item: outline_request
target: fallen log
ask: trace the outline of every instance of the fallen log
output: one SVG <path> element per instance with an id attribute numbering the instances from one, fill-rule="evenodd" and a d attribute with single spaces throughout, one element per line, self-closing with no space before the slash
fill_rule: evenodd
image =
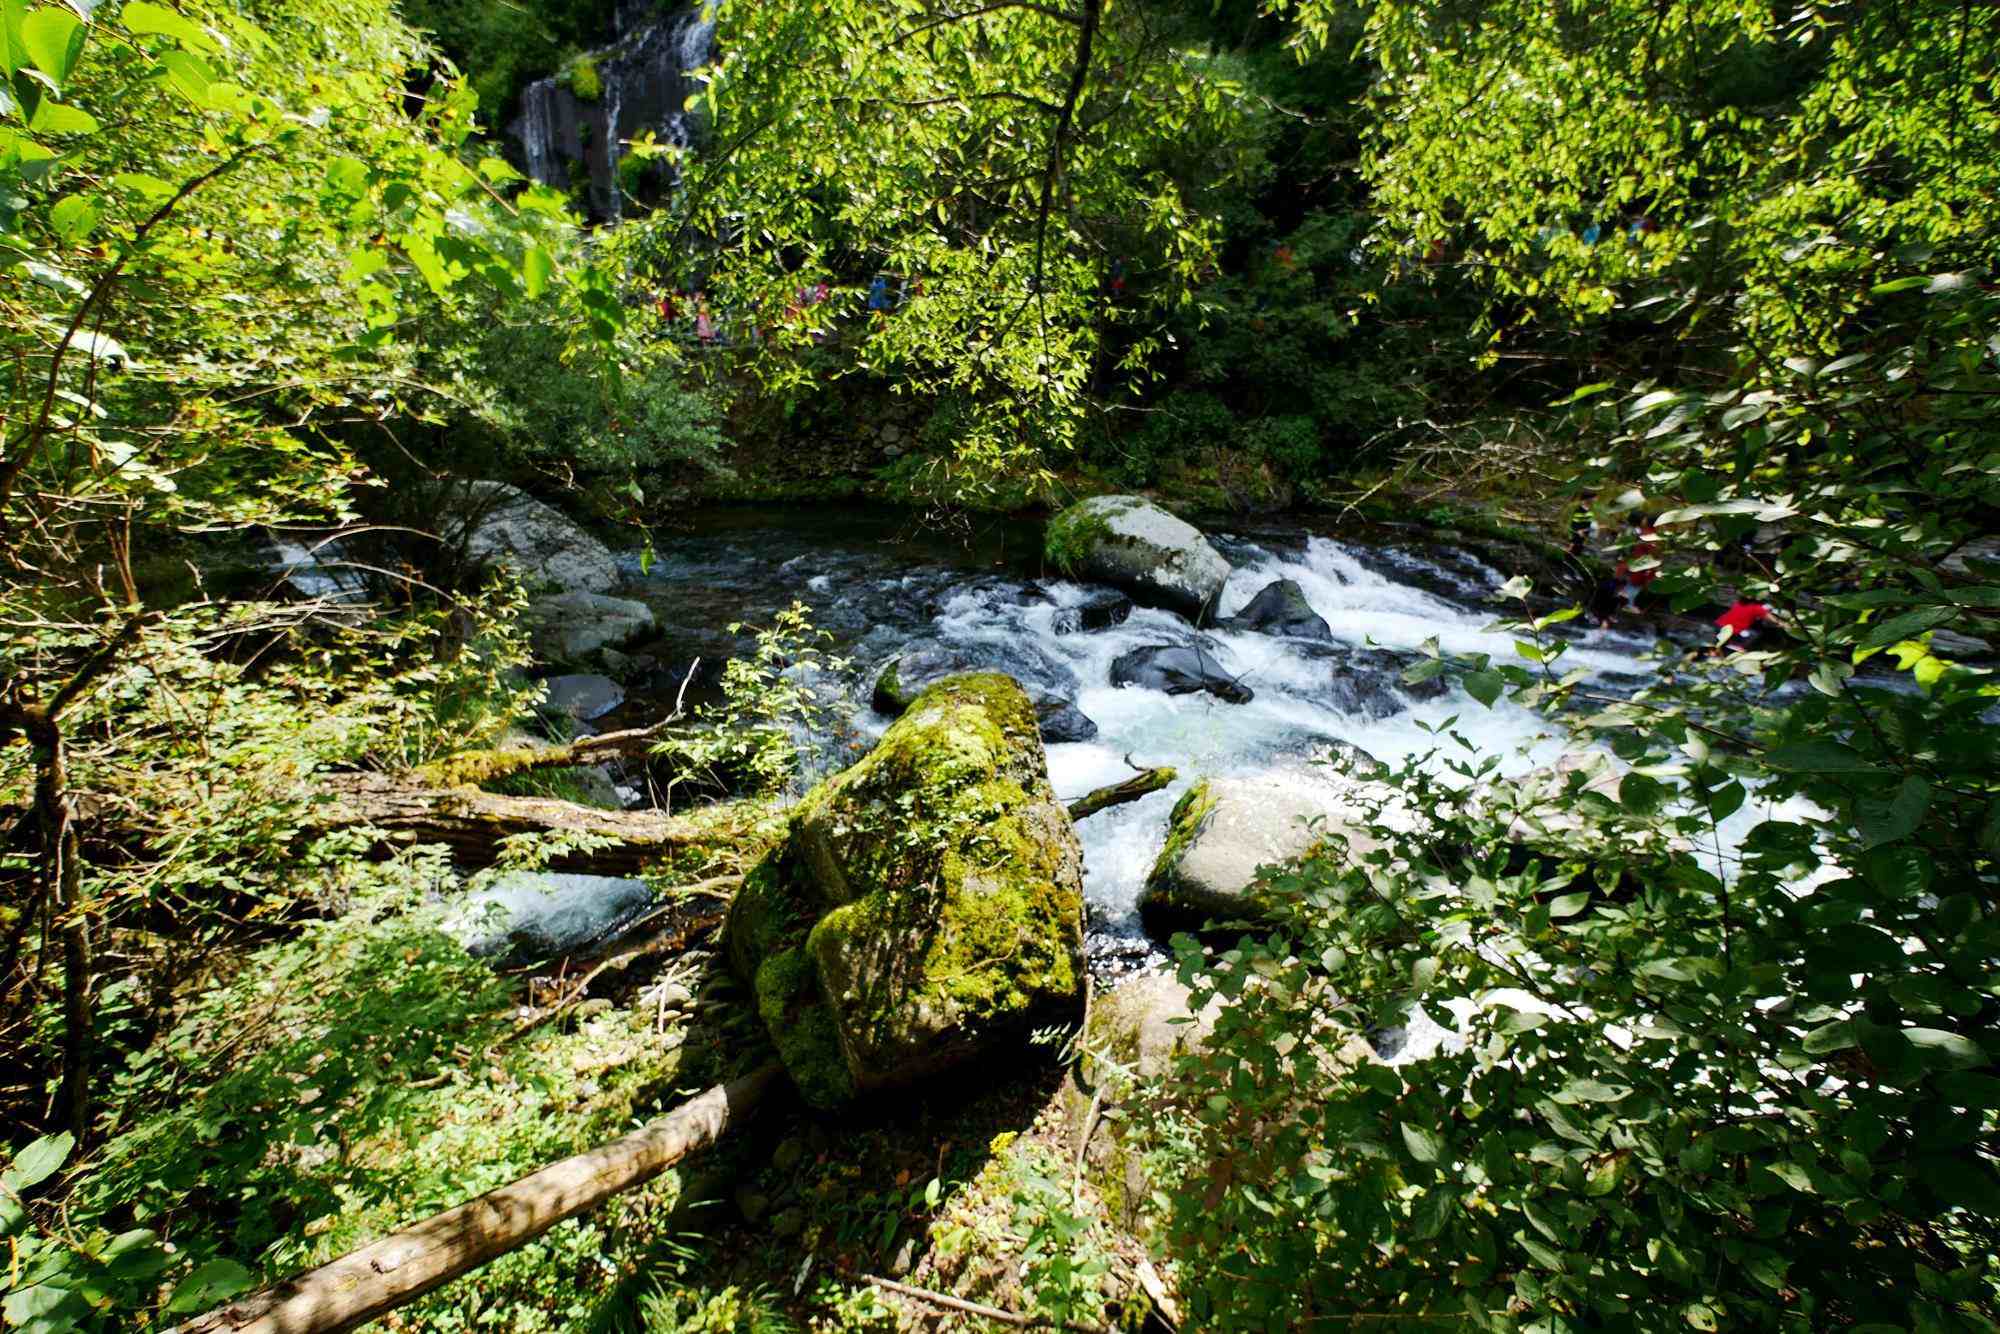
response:
<path id="1" fill-rule="evenodd" d="M 631 1135 L 554 1164 L 305 1273 L 178 1325 L 170 1334 L 333 1334 L 362 1325 L 528 1242 L 559 1223 L 648 1180 L 686 1155 L 709 1145 L 752 1112 L 782 1071 L 775 1061 L 727 1085 L 717 1086 Z"/>
<path id="2" fill-rule="evenodd" d="M 1122 782 L 1097 789 L 1069 804 L 1068 813 L 1073 821 L 1080 820 L 1112 806 L 1134 801 L 1166 787 L 1176 780 L 1177 774 L 1173 768 L 1162 766 L 1140 771 L 1135 777 Z"/>
<path id="3" fill-rule="evenodd" d="M 325 775 L 320 781 L 331 799 L 316 810 L 312 822 L 322 828 L 371 825 L 397 844 L 446 844 L 461 864 L 480 865 L 495 860 L 501 839 L 524 833 L 584 833 L 611 839 L 615 845 L 574 858 L 601 873 L 634 871 L 663 854 L 681 849 L 725 846 L 742 831 L 732 828 L 726 808 L 705 808 L 702 819 L 653 811 L 609 811 L 553 798 L 503 795 L 468 787 L 441 789 L 410 786 L 406 779 L 375 773 Z"/>

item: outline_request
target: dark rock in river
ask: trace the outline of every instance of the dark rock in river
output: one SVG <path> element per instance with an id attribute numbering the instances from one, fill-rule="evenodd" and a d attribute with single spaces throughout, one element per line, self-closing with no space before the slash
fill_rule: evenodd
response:
<path id="1" fill-rule="evenodd" d="M 1331 642 L 1334 638 L 1327 622 L 1314 611 L 1299 584 L 1294 580 L 1282 579 L 1271 582 L 1236 614 L 1218 621 L 1218 627 L 1235 631 L 1251 631 L 1280 636 Z"/>
<path id="2" fill-rule="evenodd" d="M 1134 608 L 1133 600 L 1129 596 L 1115 592 L 1103 592 L 1076 606 L 1063 608 L 1056 613 L 1052 627 L 1055 634 L 1061 635 L 1095 631 L 1111 628 L 1127 620 Z"/>
<path id="3" fill-rule="evenodd" d="M 1154 645 L 1134 650 L 1116 659 L 1111 667 L 1111 684 L 1118 686 L 1134 685 L 1174 695 L 1205 692 L 1232 703 L 1249 703 L 1254 693 L 1223 671 L 1215 657 L 1199 646 Z"/>
<path id="4" fill-rule="evenodd" d="M 877 674 L 870 701 L 876 711 L 891 717 L 899 717 L 925 688 L 948 677 L 974 671 L 995 671 L 1015 678 L 1032 700 L 1043 740 L 1053 743 L 1088 741 L 1097 735 L 1097 725 L 1075 706 L 1080 683 L 1072 671 L 1024 639 L 1008 644 L 959 644 L 933 640 L 910 645 L 886 661 Z"/>
<path id="5" fill-rule="evenodd" d="M 592 721 L 618 708 L 625 701 L 626 693 L 620 685 L 606 676 L 594 674 L 566 674 L 545 680 L 546 694 L 540 709 L 545 714 L 567 716 L 577 721 Z"/>

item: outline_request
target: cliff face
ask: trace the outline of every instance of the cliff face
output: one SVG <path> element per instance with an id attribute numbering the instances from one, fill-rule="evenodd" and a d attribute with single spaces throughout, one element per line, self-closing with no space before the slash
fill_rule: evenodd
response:
<path id="1" fill-rule="evenodd" d="M 635 0 L 619 7 L 619 40 L 577 63 L 567 80 L 548 77 L 528 86 L 510 133 L 519 146 L 525 171 L 536 181 L 561 189 L 569 188 L 578 170 L 587 178 L 587 203 L 593 217 L 615 221 L 621 216 L 625 202 L 618 177 L 624 142 L 647 129 L 666 141 L 685 145 L 694 133 L 684 106 L 695 87 L 687 72 L 708 62 L 714 29 L 699 3 L 664 18 L 651 0 Z"/>

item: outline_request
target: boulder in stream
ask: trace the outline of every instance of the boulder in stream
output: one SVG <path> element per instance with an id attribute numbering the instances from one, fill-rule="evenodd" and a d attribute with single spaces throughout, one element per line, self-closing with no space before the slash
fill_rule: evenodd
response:
<path id="1" fill-rule="evenodd" d="M 1396 801 L 1396 790 L 1379 783 L 1332 774 L 1280 772 L 1264 775 L 1200 780 L 1175 805 L 1166 842 L 1138 901 L 1142 918 L 1154 933 L 1201 927 L 1210 922 L 1271 922 L 1279 913 L 1269 885 L 1259 879 L 1259 869 L 1291 863 L 1341 840 L 1349 857 L 1360 858 L 1383 846 L 1367 827 L 1372 817 L 1391 827 L 1410 827 L 1409 818 Z"/>
<path id="2" fill-rule="evenodd" d="M 540 711 L 551 715 L 566 716 L 577 721 L 592 721 L 618 708 L 626 699 L 625 691 L 617 682 L 603 675 L 591 674 L 567 674 L 549 678 L 544 682 L 546 693 Z"/>
<path id="3" fill-rule="evenodd" d="M 507 484 L 491 481 L 469 483 L 466 489 L 467 512 L 464 545 L 467 554 L 480 562 L 509 567 L 531 591 L 604 593 L 616 585 L 620 577 L 615 556 L 600 540 L 552 507 Z"/>
<path id="4" fill-rule="evenodd" d="M 1217 620 L 1217 627 L 1234 631 L 1250 631 L 1279 636 L 1330 642 L 1334 639 L 1330 626 L 1310 605 L 1302 587 L 1293 579 L 1279 579 L 1268 584 L 1235 615 Z"/>
<path id="5" fill-rule="evenodd" d="M 1093 497 L 1061 512 L 1048 523 L 1044 549 L 1051 564 L 1068 573 L 1122 587 L 1139 600 L 1178 612 L 1197 623 L 1210 615 L 1232 568 L 1197 529 L 1148 501 L 1132 496 Z"/>
<path id="6" fill-rule="evenodd" d="M 871 695 L 871 707 L 888 717 L 900 717 L 923 691 L 949 676 L 978 671 L 998 671 L 1013 678 L 1026 690 L 1034 707 L 1042 740 L 1051 743 L 1082 742 L 1097 736 L 1097 726 L 1076 705 L 1080 684 L 1071 668 L 1039 651 L 1026 639 L 1008 645 L 988 644 L 963 645 L 931 640 L 909 645 L 884 662 L 878 671 Z"/>
<path id="7" fill-rule="evenodd" d="M 749 874 L 731 909 L 725 937 L 732 966 L 753 987 L 760 1014 L 789 1072 L 808 1102 L 823 1109 L 919 1081 L 996 1049 L 1022 1043 L 1035 1027 L 1074 1019 L 1081 1007 L 1085 979 L 1081 854 L 1073 827 L 1050 787 L 1032 706 L 1018 683 L 988 672 L 950 677 L 922 693 L 864 760 L 815 788 L 793 811 L 785 842 Z"/>
<path id="8" fill-rule="evenodd" d="M 656 627 L 652 611 L 643 602 L 580 591 L 541 597 L 530 603 L 526 618 L 537 653 L 547 661 L 575 662 L 630 641 Z"/>
<path id="9" fill-rule="evenodd" d="M 1118 687 L 1132 685 L 1176 695 L 1205 692 L 1231 703 L 1249 703 L 1254 697 L 1253 692 L 1224 671 L 1214 656 L 1199 645 L 1152 645 L 1133 650 L 1114 660 L 1111 669 L 1111 684 Z"/>

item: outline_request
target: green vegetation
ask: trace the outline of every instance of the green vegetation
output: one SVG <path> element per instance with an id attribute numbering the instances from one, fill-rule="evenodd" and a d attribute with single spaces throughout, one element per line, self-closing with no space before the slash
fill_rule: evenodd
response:
<path id="1" fill-rule="evenodd" d="M 839 0 L 723 4 L 685 148 L 621 123 L 626 221 L 589 230 L 566 193 L 524 180 L 498 130 L 542 76 L 592 102 L 622 7 L 605 0 L 0 0 L 0 331 L 10 369 L 0 435 L 0 1216 L 7 1329 L 157 1330 L 625 1130 L 777 1054 L 798 1091 L 728 1143 L 403 1309 L 402 1329 L 930 1328 L 974 1318 L 939 1293 L 1058 1323 L 1138 1325 L 1157 1301 L 1190 1329 L 1993 1330 L 2000 1312 L 2000 772 L 1993 648 L 2000 591 L 2000 34 L 1989 5 L 1488 0 L 1180 0 L 943 6 Z M 793 795 L 849 757 L 848 665 L 794 605 L 687 697 L 634 689 L 653 730 L 606 739 L 655 808 L 614 813 L 582 766 L 525 764 L 547 609 L 478 557 L 463 483 L 499 479 L 564 503 L 641 559 L 690 497 L 885 498 L 920 512 L 1059 510 L 1077 495 L 1144 490 L 1185 510 L 1315 510 L 1448 529 L 1507 567 L 1512 660 L 1436 645 L 1411 669 L 1619 771 L 1516 770 L 1442 722 L 1427 753 L 1368 779 L 1418 817 L 1423 838 L 1348 811 L 1382 848 L 1266 869 L 1267 930 L 1172 945 L 1200 1022 L 1170 1060 L 1141 1061 L 1149 1017 L 1106 1005 L 1075 1052 L 1084 977 L 1079 867 L 1023 691 L 985 674 L 936 684 L 851 768 Z M 504 873 L 556 867 L 644 875 L 642 948 L 512 969 L 469 953 L 453 911 Z M 1579 595 L 1621 558 L 1676 627 L 1629 686 L 1572 670 Z M 921 1079 L 978 1029 L 1044 1024 L 1045 1052 L 981 1056 L 977 1079 Z M 1073 510 L 1046 529 L 1048 566 L 1073 570 L 1104 522 Z M 1208 814 L 1199 785 L 1172 811 L 1157 877 Z M 667 834 L 657 857 L 601 831 L 619 817 Z M 1748 646 L 1713 615 L 1731 603 L 1763 624 Z"/>

